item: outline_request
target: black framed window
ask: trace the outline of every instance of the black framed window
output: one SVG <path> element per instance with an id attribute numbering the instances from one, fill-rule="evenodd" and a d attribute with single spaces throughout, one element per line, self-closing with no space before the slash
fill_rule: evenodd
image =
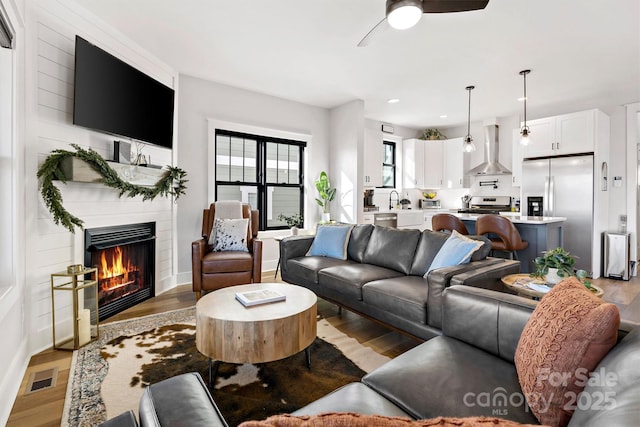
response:
<path id="1" fill-rule="evenodd" d="M 306 142 L 281 139 L 222 130 L 216 130 L 216 159 L 215 188 L 216 200 L 241 200 L 260 212 L 260 230 L 281 229 L 289 228 L 286 221 L 280 217 L 304 216 L 304 152 Z"/>
<path id="2" fill-rule="evenodd" d="M 389 141 L 383 141 L 383 145 L 382 182 L 382 188 L 395 188 L 396 184 L 396 143 Z"/>

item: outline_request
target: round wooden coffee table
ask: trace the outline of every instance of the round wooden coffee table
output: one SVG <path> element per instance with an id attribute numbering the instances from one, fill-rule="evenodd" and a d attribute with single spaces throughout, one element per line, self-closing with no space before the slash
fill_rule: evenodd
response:
<path id="1" fill-rule="evenodd" d="M 317 297 L 312 291 L 299 286 L 282 283 L 259 283 L 229 287 L 217 290 L 202 297 L 196 304 L 196 346 L 199 352 L 207 356 L 217 369 L 218 362 L 237 363 L 263 363 L 282 359 L 293 355 L 303 350 L 307 350 L 307 363 L 309 363 L 308 348 L 315 339 L 317 332 Z M 285 295 L 287 300 L 246 307 L 236 299 L 236 293 L 264 289 L 270 289 Z M 211 385 L 213 377 L 210 364 L 209 380 Z"/>

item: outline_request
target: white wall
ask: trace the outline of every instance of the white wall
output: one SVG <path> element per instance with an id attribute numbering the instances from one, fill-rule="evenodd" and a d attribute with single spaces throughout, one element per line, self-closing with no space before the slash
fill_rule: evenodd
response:
<path id="1" fill-rule="evenodd" d="M 640 194 L 638 171 L 640 170 L 640 101 L 626 106 L 626 118 L 625 122 L 626 136 L 626 171 L 627 177 L 626 182 L 627 208 L 626 212 L 628 216 L 628 230 L 631 234 L 631 251 L 630 255 L 632 260 L 639 260 L 639 248 L 640 242 L 637 231 L 640 226 L 638 205 L 639 203 L 638 198 Z M 637 273 L 638 266 L 637 262 L 633 274 Z"/>
<path id="2" fill-rule="evenodd" d="M 334 108 L 330 112 L 331 145 L 329 176 L 331 183 L 337 190 L 335 198 L 330 207 L 332 220 L 348 223 L 356 223 L 358 214 L 358 203 L 362 206 L 363 183 L 361 177 L 364 147 L 364 101 L 356 100 Z"/>
<path id="3" fill-rule="evenodd" d="M 618 231 L 620 215 L 627 214 L 627 191 L 633 191 L 635 184 L 632 182 L 628 182 L 626 158 L 627 154 L 626 131 L 626 107 L 620 106 L 606 113 L 610 116 L 610 140 L 609 163 L 609 214 L 608 229 L 611 231 Z M 613 184 L 615 175 L 622 177 L 622 187 L 614 187 Z"/>
<path id="4" fill-rule="evenodd" d="M 75 36 L 79 35 L 176 90 L 177 73 L 94 16 L 67 0 L 36 0 L 27 2 L 26 40 L 27 44 L 26 69 L 26 115 L 27 129 L 24 147 L 25 156 L 26 250 L 27 255 L 26 282 L 26 316 L 29 351 L 33 353 L 51 347 L 51 315 L 50 274 L 64 270 L 68 265 L 83 262 L 84 240 L 82 229 L 73 234 L 62 227 L 55 225 L 39 194 L 36 173 L 39 164 L 55 149 L 71 149 L 70 143 L 93 149 L 107 159 L 112 158 L 114 137 L 72 125 Z M 98 184 L 71 183 L 58 185 L 61 190 L 65 208 L 83 220 L 86 228 L 152 221 L 156 221 L 156 294 L 175 286 L 175 207 L 170 199 L 160 198 L 142 203 L 142 198 L 120 198 L 117 191 Z M 172 151 L 147 146 L 144 150 L 159 164 L 173 164 Z"/>
<path id="5" fill-rule="evenodd" d="M 0 352 L 0 365 L 3 373 L 0 377 L 0 396 L 4 397 L 0 402 L 0 425 L 5 425 L 11 411 L 13 400 L 18 391 L 29 360 L 29 340 L 25 339 L 27 335 L 28 323 L 25 319 L 25 307 L 27 303 L 25 296 L 25 243 L 24 175 L 24 152 L 22 148 L 24 141 L 24 83 L 25 69 L 24 64 L 26 47 L 24 33 L 24 2 L 9 2 L 3 0 L 0 4 L 0 8 L 15 32 L 14 49 L 2 49 L 0 61 L 1 98 L 0 107 L 0 161 L 1 165 L 0 200 L 2 207 L 0 211 L 0 239 L 2 246 L 0 251 L 2 276 L 0 280 L 0 324 L 7 326 L 0 329 L 0 341 L 2 345 Z"/>
<path id="6" fill-rule="evenodd" d="M 189 180 L 187 194 L 178 200 L 178 283 L 191 283 L 191 242 L 201 237 L 202 210 L 210 205 L 208 174 L 208 144 L 208 120 L 221 121 L 278 131 L 312 135 L 305 151 L 305 224 L 315 224 L 320 218 L 320 210 L 314 200 L 316 196 L 314 182 L 321 170 L 329 170 L 329 112 L 325 109 L 200 79 L 181 74 L 180 83 L 178 134 L 181 142 L 177 165 L 187 171 Z M 275 268 L 277 260 L 277 247 L 267 233 L 263 249 L 263 270 Z"/>
<path id="7" fill-rule="evenodd" d="M 12 208 L 16 226 L 13 236 L 15 252 L 15 283 L 0 292 L 0 314 L 2 323 L 12 327 L 1 329 L 0 339 L 3 343 L 0 359 L 4 374 L 0 383 L 0 396 L 15 396 L 31 355 L 52 346 L 50 274 L 65 269 L 67 265 L 82 262 L 84 243 L 82 229 L 74 235 L 54 223 L 40 197 L 36 174 L 39 164 L 55 149 L 70 149 L 71 142 L 95 150 L 108 159 L 112 154 L 113 137 L 77 127 L 72 124 L 74 52 L 75 35 L 79 34 L 171 87 L 175 87 L 176 73 L 77 5 L 66 0 L 27 0 L 19 2 L 20 15 L 12 23 L 19 26 L 16 41 L 18 84 L 14 111 L 17 115 L 16 144 L 13 155 L 13 172 L 15 193 Z M 141 199 L 120 199 L 117 192 L 98 184 L 70 184 L 60 186 L 66 209 L 85 221 L 87 227 L 146 221 L 157 221 L 156 285 L 158 293 L 174 285 L 174 207 L 169 199 L 142 203 Z M 11 409 L 13 398 L 4 398 L 0 408 L 0 424 L 4 424 Z M 171 151 L 158 152 L 148 149 L 154 159 L 172 164 Z M 2 7 L 9 8 L 9 2 L 3 1 Z"/>
<path id="8" fill-rule="evenodd" d="M 375 131 L 380 131 L 382 124 L 390 124 L 394 130 L 393 134 L 383 133 L 383 139 L 396 142 L 396 186 L 395 190 L 401 194 L 408 193 L 410 198 L 414 203 L 414 207 L 417 208 L 417 200 L 421 195 L 421 191 L 415 190 L 405 190 L 402 188 L 403 184 L 402 174 L 403 168 L 403 140 L 420 137 L 422 129 L 416 129 L 365 118 L 365 128 Z M 374 188 L 373 204 L 377 206 L 381 209 L 388 209 L 389 194 L 394 189 L 388 188 Z M 362 196 L 359 201 L 359 208 L 361 211 L 364 205 Z M 360 176 L 364 175 L 360 172 Z"/>

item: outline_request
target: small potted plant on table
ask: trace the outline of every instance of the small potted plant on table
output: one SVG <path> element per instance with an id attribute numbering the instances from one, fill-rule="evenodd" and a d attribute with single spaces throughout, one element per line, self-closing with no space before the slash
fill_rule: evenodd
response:
<path id="1" fill-rule="evenodd" d="M 554 285 L 563 279 L 575 275 L 574 271 L 575 257 L 563 248 L 559 247 L 552 250 L 543 252 L 543 256 L 537 257 L 535 258 L 534 263 L 536 269 L 532 276 L 544 279 L 549 285 Z"/>
<path id="2" fill-rule="evenodd" d="M 290 216 L 285 215 L 282 213 L 278 215 L 278 220 L 285 222 L 292 232 L 292 235 L 297 235 L 299 228 L 303 228 L 303 219 L 302 215 L 296 213 Z"/>
<path id="3" fill-rule="evenodd" d="M 529 276 L 543 279 L 548 285 L 552 286 L 556 284 L 567 277 L 574 276 L 591 292 L 597 296 L 602 296 L 604 292 L 592 283 L 588 278 L 588 272 L 582 269 L 574 269 L 574 266 L 576 257 L 560 247 L 548 251 L 544 251 L 543 256 L 535 258 L 534 263 L 536 270 Z"/>

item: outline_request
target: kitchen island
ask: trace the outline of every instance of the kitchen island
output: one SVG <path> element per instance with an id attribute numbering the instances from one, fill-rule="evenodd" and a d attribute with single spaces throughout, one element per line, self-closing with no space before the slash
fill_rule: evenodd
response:
<path id="1" fill-rule="evenodd" d="M 542 252 L 563 246 L 563 224 L 567 219 L 564 217 L 545 217 L 523 216 L 511 213 L 503 215 L 513 222 L 520 234 L 522 239 L 528 242 L 529 246 L 525 249 L 517 252 L 518 257 L 521 262 L 521 273 L 530 273 L 535 270 L 533 262 L 536 257 L 541 255 Z M 476 225 L 476 221 L 482 214 L 453 213 L 455 216 L 459 217 L 468 229 L 470 234 L 475 234 Z M 500 257 L 500 252 L 495 254 Z"/>

